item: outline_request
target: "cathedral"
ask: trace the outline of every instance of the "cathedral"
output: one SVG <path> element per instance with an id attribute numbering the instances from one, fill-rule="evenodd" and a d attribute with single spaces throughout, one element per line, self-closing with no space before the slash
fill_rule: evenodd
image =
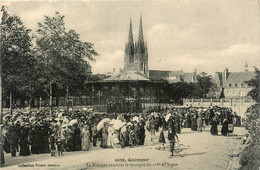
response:
<path id="1" fill-rule="evenodd" d="M 148 53 L 147 44 L 144 40 L 142 22 L 142 16 L 140 16 L 140 22 L 139 29 L 138 40 L 136 41 L 134 41 L 133 36 L 132 26 L 132 22 L 130 18 L 130 23 L 129 32 L 128 41 L 125 46 L 124 65 L 124 70 L 127 71 L 133 71 L 144 74 L 145 77 L 148 77 Z"/>
<path id="2" fill-rule="evenodd" d="M 125 46 L 124 65 L 124 71 L 130 73 L 130 72 L 134 72 L 139 75 L 147 78 L 151 80 L 166 80 L 172 83 L 174 82 L 178 82 L 182 81 L 187 82 L 195 82 L 197 81 L 197 77 L 196 73 L 186 73 L 185 74 L 183 70 L 178 71 L 160 70 L 149 70 L 148 63 L 148 51 L 147 44 L 144 40 L 143 31 L 142 20 L 142 16 L 140 16 L 140 21 L 138 38 L 135 42 L 133 38 L 132 24 L 132 20 L 130 18 L 130 25 L 129 30 L 128 41 Z"/>

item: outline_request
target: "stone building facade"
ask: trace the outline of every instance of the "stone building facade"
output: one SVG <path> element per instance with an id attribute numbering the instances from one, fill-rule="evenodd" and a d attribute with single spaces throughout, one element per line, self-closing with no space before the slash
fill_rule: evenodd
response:
<path id="1" fill-rule="evenodd" d="M 166 80 L 171 83 L 179 82 L 196 83 L 197 81 L 197 73 L 196 69 L 191 73 L 186 73 L 182 70 L 176 71 L 172 71 L 154 70 L 149 70 L 149 77 L 150 79 L 161 80 Z"/>
<path id="2" fill-rule="evenodd" d="M 248 93 L 252 88 L 248 87 L 248 86 L 246 83 L 246 82 L 255 77 L 255 72 L 252 72 L 248 71 L 248 66 L 246 62 L 245 69 L 245 70 L 241 72 L 229 72 L 227 68 L 225 68 L 223 72 L 216 72 L 213 80 L 217 85 L 219 94 L 218 95 L 220 96 L 222 92 L 224 98 L 242 98 L 246 97 Z"/>

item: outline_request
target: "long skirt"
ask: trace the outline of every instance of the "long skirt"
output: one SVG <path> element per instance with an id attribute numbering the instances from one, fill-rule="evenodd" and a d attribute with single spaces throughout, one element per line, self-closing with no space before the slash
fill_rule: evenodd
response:
<path id="1" fill-rule="evenodd" d="M 221 131 L 222 135 L 227 136 L 228 132 L 228 123 L 226 122 L 224 122 L 222 126 L 222 127 Z"/>
<path id="2" fill-rule="evenodd" d="M 100 147 L 105 148 L 107 148 L 107 135 L 102 135 Z"/>
<path id="3" fill-rule="evenodd" d="M 90 138 L 86 137 L 82 139 L 82 150 L 87 151 L 91 149 L 91 145 Z"/>
<path id="4" fill-rule="evenodd" d="M 217 125 L 212 125 L 211 127 L 211 131 L 210 129 L 212 135 L 218 135 L 218 129 Z"/>
<path id="5" fill-rule="evenodd" d="M 195 120 L 193 120 L 191 126 L 191 130 L 196 131 L 197 131 L 197 121 Z"/>
<path id="6" fill-rule="evenodd" d="M 113 133 L 109 133 L 108 135 L 107 144 L 108 147 L 114 147 L 114 140 Z"/>

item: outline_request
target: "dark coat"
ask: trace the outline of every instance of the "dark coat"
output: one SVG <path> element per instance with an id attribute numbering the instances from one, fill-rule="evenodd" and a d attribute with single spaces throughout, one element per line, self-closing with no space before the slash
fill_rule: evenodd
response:
<path id="1" fill-rule="evenodd" d="M 164 134 L 162 130 L 160 133 L 159 140 L 158 142 L 162 143 L 166 143 L 165 140 Z"/>

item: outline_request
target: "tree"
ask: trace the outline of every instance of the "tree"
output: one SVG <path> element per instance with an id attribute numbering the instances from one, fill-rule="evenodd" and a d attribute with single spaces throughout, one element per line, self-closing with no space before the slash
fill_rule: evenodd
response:
<path id="1" fill-rule="evenodd" d="M 180 82 L 176 82 L 171 85 L 172 92 L 171 97 L 172 95 L 172 100 L 175 102 L 173 103 L 182 104 L 183 100 L 183 99 L 191 97 L 194 97 L 195 93 L 195 91 L 196 87 L 194 83 Z"/>
<path id="2" fill-rule="evenodd" d="M 260 104 L 259 105 L 260 99 L 260 72 L 257 67 L 256 69 L 255 67 L 256 76 L 252 79 L 246 82 L 248 86 L 252 87 L 252 90 L 248 92 L 248 95 L 252 97 L 257 103 L 258 104 L 253 105 L 248 108 L 246 112 L 245 127 L 251 135 L 253 142 L 251 145 L 245 148 L 241 155 L 241 160 L 242 168 L 240 169 L 255 169 L 259 168 L 260 164 L 259 158 L 260 156 L 260 152 L 259 148 L 260 144 Z"/>
<path id="3" fill-rule="evenodd" d="M 208 73 L 203 72 L 199 74 L 198 77 L 198 91 L 200 95 L 199 96 L 199 97 L 204 98 L 206 98 L 208 93 L 212 90 L 210 89 L 214 89 L 214 83 L 212 81 L 212 76 L 208 75 L 206 74 Z"/>
<path id="4" fill-rule="evenodd" d="M 73 30 L 67 31 L 65 26 L 64 17 L 66 17 L 57 12 L 54 17 L 45 16 L 45 21 L 42 23 L 38 23 L 38 27 L 37 31 L 36 40 L 38 55 L 42 58 L 43 64 L 46 69 L 45 76 L 46 82 L 45 86 L 49 89 L 50 103 L 50 107 L 52 103 L 52 90 L 54 85 L 65 92 L 67 100 L 67 106 L 68 102 L 69 94 L 73 94 L 77 93 L 80 89 L 84 89 L 85 83 L 89 74 L 90 66 L 88 62 L 90 60 L 95 61 L 94 56 L 98 55 L 93 48 L 93 44 L 88 42 L 82 42 L 79 35 Z"/>
<path id="5" fill-rule="evenodd" d="M 249 91 L 247 95 L 248 95 L 254 99 L 257 103 L 260 103 L 260 72 L 258 68 L 255 68 L 255 72 L 256 74 L 255 78 L 252 79 L 246 82 L 248 86 L 254 88 L 250 91 Z"/>
<path id="6" fill-rule="evenodd" d="M 2 44 L 1 49 L 2 57 L 3 79 L 3 86 L 5 94 L 9 93 L 11 113 L 12 111 L 12 99 L 14 94 L 16 95 L 23 94 L 27 91 L 31 83 L 30 79 L 34 73 L 33 68 L 36 60 L 31 54 L 32 41 L 30 35 L 31 30 L 26 28 L 20 18 L 14 15 L 9 14 L 6 7 L 2 5 L 1 13 L 2 11 L 1 30 L 1 34 Z"/>

